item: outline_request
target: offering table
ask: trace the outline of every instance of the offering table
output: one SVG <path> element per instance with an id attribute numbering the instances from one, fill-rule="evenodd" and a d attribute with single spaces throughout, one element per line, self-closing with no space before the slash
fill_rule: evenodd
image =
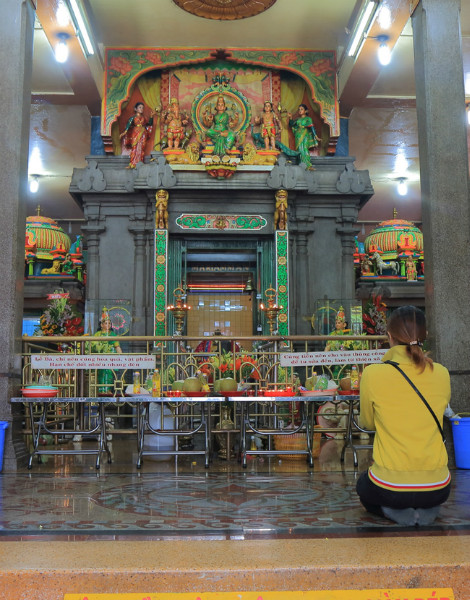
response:
<path id="1" fill-rule="evenodd" d="M 354 404 L 358 401 L 358 395 L 344 395 L 340 397 L 333 395 L 322 394 L 307 396 L 263 396 L 231 397 L 227 399 L 233 403 L 240 403 L 241 409 L 240 449 L 243 469 L 247 467 L 247 455 L 305 455 L 309 466 L 313 468 L 313 454 L 312 449 L 314 419 L 316 414 L 315 403 L 334 402 L 344 402 L 349 405 L 348 418 L 346 430 L 345 448 L 350 446 L 353 428 L 352 421 Z M 275 449 L 270 446 L 273 436 L 289 436 L 300 432 L 306 435 L 306 449 Z M 278 403 L 288 403 L 295 402 L 299 404 L 300 412 L 298 425 L 291 427 L 284 427 L 281 422 L 281 416 L 278 410 Z M 272 407 L 273 428 L 259 427 L 254 423 L 253 412 L 254 405 L 264 405 Z M 251 449 L 247 443 L 247 436 L 253 433 L 268 438 L 268 449 Z M 316 427 L 314 432 L 319 433 L 326 431 L 335 431 L 335 428 L 326 428 Z"/>
<path id="2" fill-rule="evenodd" d="M 32 468 L 33 457 L 37 456 L 40 462 L 41 455 L 83 455 L 87 454 L 96 455 L 96 469 L 100 468 L 101 453 L 106 452 L 108 459 L 108 463 L 111 463 L 111 456 L 106 439 L 105 405 L 114 402 L 122 402 L 122 398 L 106 397 L 28 397 L 13 397 L 10 402 L 27 404 L 31 424 L 33 451 L 29 454 L 28 469 Z M 69 429 L 58 427 L 53 427 L 48 424 L 48 411 L 50 406 L 71 404 L 78 405 L 82 409 L 87 405 L 90 416 L 92 405 L 96 405 L 98 409 L 95 416 L 96 422 L 87 428 L 75 429 Z M 80 435 L 97 437 L 95 448 L 85 449 L 79 447 L 71 449 L 48 449 L 40 447 L 40 437 L 45 434 L 56 436 L 71 436 Z M 33 405 L 40 405 L 39 413 L 35 413 Z"/>
<path id="3" fill-rule="evenodd" d="M 201 396 L 189 397 L 185 396 L 177 397 L 154 397 L 150 395 L 137 395 L 124 400 L 137 406 L 137 441 L 138 453 L 137 468 L 141 468 L 143 456 L 172 455 L 204 455 L 205 468 L 209 467 L 211 451 L 210 429 L 211 415 L 211 404 L 224 402 L 226 398 Z M 183 405 L 200 404 L 200 419 L 198 423 L 188 427 L 176 427 L 168 430 L 164 427 L 156 428 L 151 422 L 151 406 L 156 404 L 165 404 L 176 409 L 177 416 L 171 418 L 180 418 L 186 426 L 184 416 L 178 413 L 179 408 Z M 179 450 L 177 446 L 173 449 L 144 449 L 144 436 L 153 434 L 159 436 L 192 436 L 200 432 L 204 434 L 204 448 L 200 450 Z M 164 422 L 163 410 L 161 415 Z"/>

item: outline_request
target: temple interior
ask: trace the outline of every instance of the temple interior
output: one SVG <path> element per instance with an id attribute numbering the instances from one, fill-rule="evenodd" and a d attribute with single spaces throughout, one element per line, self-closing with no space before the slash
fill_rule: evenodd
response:
<path id="1" fill-rule="evenodd" d="M 0 381 L 0 584 L 3 599 L 45 600 L 298 599 L 337 600 L 470 599 L 470 444 L 454 416 L 468 417 L 470 290 L 469 200 L 470 94 L 470 3 L 461 0 L 336 0 L 332 3 L 301 0 L 166 0 L 132 4 L 124 0 L 20 0 L 1 12 L 0 43 L 5 99 L 0 106 L 5 133 L 1 179 L 3 209 L 0 300 L 3 306 Z M 452 394 L 444 429 L 453 489 L 434 522 L 408 527 L 365 511 L 356 494 L 357 478 L 372 465 L 373 432 L 358 427 L 360 379 L 365 365 L 380 362 L 388 346 L 385 323 L 396 308 L 408 304 L 426 312 L 428 332 L 425 349 L 450 371 Z"/>

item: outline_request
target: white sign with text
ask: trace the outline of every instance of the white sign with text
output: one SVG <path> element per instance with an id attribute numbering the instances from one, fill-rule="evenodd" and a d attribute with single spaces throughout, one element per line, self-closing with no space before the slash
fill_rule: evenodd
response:
<path id="1" fill-rule="evenodd" d="M 364 364 L 379 363 L 387 350 L 375 349 L 377 350 L 359 350 L 343 351 L 321 352 L 291 353 L 281 353 L 280 358 L 280 362 L 281 366 L 286 367 L 324 365 L 326 366 L 348 364 Z"/>
<path id="2" fill-rule="evenodd" d="M 152 355 L 139 355 L 125 354 L 103 355 L 85 355 L 63 354 L 33 354 L 31 357 L 31 365 L 33 369 L 111 369 L 115 370 L 126 369 L 140 370 L 141 369 L 155 369 L 156 361 L 156 357 Z"/>

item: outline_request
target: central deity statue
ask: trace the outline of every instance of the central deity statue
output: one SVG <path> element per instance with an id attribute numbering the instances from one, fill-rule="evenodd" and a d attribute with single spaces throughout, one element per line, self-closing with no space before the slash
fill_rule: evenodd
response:
<path id="1" fill-rule="evenodd" d="M 208 106 L 202 116 L 203 123 L 207 128 L 206 135 L 214 144 L 214 154 L 221 156 L 225 155 L 234 145 L 236 140 L 236 133 L 232 130 L 237 127 L 239 119 L 239 113 L 235 111 L 233 117 L 229 116 L 224 98 L 221 93 L 217 98 L 215 109 L 215 113 L 211 112 Z"/>

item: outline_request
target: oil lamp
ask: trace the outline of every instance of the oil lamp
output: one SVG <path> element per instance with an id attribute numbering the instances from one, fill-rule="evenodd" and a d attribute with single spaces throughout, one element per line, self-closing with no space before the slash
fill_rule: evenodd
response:
<path id="1" fill-rule="evenodd" d="M 275 329 L 278 313 L 284 308 L 281 306 L 276 304 L 275 300 L 277 293 L 274 288 L 270 287 L 271 288 L 266 289 L 264 294 L 265 294 L 267 301 L 266 305 L 262 303 L 260 304 L 260 308 L 265 314 L 269 326 L 270 332 L 271 337 Z"/>
<path id="2" fill-rule="evenodd" d="M 182 287 L 177 287 L 173 293 L 175 297 L 175 304 L 167 306 L 167 310 L 173 314 L 175 321 L 175 326 L 176 330 L 175 335 L 182 335 L 183 331 L 184 323 L 187 312 L 189 311 L 191 307 L 183 302 L 184 291 Z"/>

